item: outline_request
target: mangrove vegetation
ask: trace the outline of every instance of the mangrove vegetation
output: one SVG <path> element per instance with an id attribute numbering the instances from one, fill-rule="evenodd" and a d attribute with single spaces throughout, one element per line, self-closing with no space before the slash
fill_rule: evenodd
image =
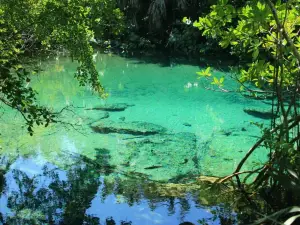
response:
<path id="1" fill-rule="evenodd" d="M 0 224 L 75 224 L 167 224 L 223 224 L 298 224 L 300 220 L 300 11 L 300 0 L 253 0 L 249 1 L 227 0 L 0 0 Z"/>

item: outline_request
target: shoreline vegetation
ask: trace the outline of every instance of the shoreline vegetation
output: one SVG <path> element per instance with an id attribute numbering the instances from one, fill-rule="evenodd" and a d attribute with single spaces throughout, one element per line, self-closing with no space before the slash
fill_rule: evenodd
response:
<path id="1" fill-rule="evenodd" d="M 195 178 L 195 182 L 184 184 L 173 184 L 155 184 L 155 191 L 162 195 L 172 190 L 179 197 L 182 192 L 195 190 L 196 186 L 202 188 L 202 183 L 209 183 L 209 188 L 217 190 L 221 193 L 227 193 L 225 185 L 233 195 L 227 199 L 238 199 L 242 206 L 236 217 L 243 222 L 296 224 L 300 217 L 300 210 L 296 206 L 300 200 L 300 66 L 300 46 L 299 29 L 300 25 L 299 0 L 281 1 L 263 0 L 245 1 L 218 0 L 220 1 L 180 0 L 173 1 L 165 0 L 144 1 L 140 0 L 74 0 L 70 1 L 50 0 L 31 1 L 3 0 L 0 4 L 0 101 L 1 119 L 8 113 L 7 108 L 15 110 L 23 119 L 29 135 L 33 136 L 40 127 L 51 127 L 57 125 L 69 126 L 76 130 L 78 126 L 60 118 L 69 108 L 65 107 L 57 111 L 47 105 L 40 105 L 37 92 L 31 85 L 33 77 L 43 71 L 42 62 L 52 59 L 58 60 L 61 55 L 71 58 L 76 64 L 74 76 L 82 87 L 86 87 L 103 101 L 109 97 L 101 81 L 101 72 L 97 70 L 95 61 L 99 52 L 118 55 L 127 59 L 136 59 L 143 64 L 157 64 L 164 68 L 174 67 L 184 64 L 199 66 L 202 70 L 196 72 L 199 82 L 185 84 L 185 91 L 200 84 L 202 89 L 225 94 L 237 93 L 251 100 L 268 104 L 268 108 L 245 106 L 242 111 L 253 118 L 252 124 L 261 130 L 261 135 L 246 152 L 239 152 L 244 155 L 235 165 L 235 171 L 221 178 L 206 176 Z M 130 135 L 122 140 L 131 150 L 118 155 L 123 159 L 122 166 L 135 168 L 139 166 L 133 159 L 140 151 L 149 158 L 161 154 L 161 161 L 141 166 L 145 173 L 140 176 L 159 170 L 163 171 L 161 176 L 167 176 L 169 162 L 160 150 L 177 148 L 178 152 L 172 152 L 181 173 L 185 173 L 186 177 L 177 177 L 181 181 L 199 170 L 198 140 L 194 132 L 168 132 L 165 127 L 151 122 L 127 121 L 125 115 L 117 119 L 112 112 L 122 112 L 130 108 L 134 108 L 134 104 L 123 104 L 91 106 L 84 112 L 104 111 L 96 123 L 90 121 L 85 128 L 100 135 L 106 135 L 108 140 L 114 136 Z M 248 169 L 243 170 L 244 165 L 259 148 L 267 150 L 266 160 Z M 5 173 L 10 170 L 10 163 L 5 164 L 7 158 L 0 155 L 1 160 L 0 175 L 0 197 L 5 189 L 6 181 Z M 104 147 L 97 156 L 104 162 L 104 174 L 114 170 L 116 165 L 110 166 L 111 157 Z M 206 112 L 213 118 L 212 123 L 222 123 L 215 112 L 206 108 Z M 237 134 L 232 130 L 219 130 L 224 139 Z M 18 181 L 19 187 L 32 181 L 19 171 L 23 179 Z M 15 205 L 21 213 L 20 221 L 27 222 L 15 195 Z M 181 120 L 182 129 L 193 129 L 194 124 Z M 92 188 L 96 190 L 97 182 L 94 174 L 87 173 L 87 179 L 91 179 L 95 184 Z M 227 156 L 224 148 L 224 161 L 237 161 Z M 220 74 L 216 77 L 214 69 L 218 69 L 228 76 Z M 234 80 L 237 85 L 228 86 L 228 79 Z M 36 219 L 28 221 L 41 221 L 42 216 L 35 214 Z M 211 153 L 210 157 L 215 157 L 213 147 L 208 147 Z M 248 128 L 242 127 L 239 132 L 248 133 Z M 232 223 L 230 214 L 224 224 Z M 122 91 L 125 87 L 120 83 L 117 87 Z M 0 222 L 4 222 L 1 211 Z M 81 187 L 87 192 L 90 188 Z M 92 198 L 85 202 L 87 206 Z M 70 218 L 66 215 L 66 223 Z M 202 224 L 208 224 L 203 219 Z"/>

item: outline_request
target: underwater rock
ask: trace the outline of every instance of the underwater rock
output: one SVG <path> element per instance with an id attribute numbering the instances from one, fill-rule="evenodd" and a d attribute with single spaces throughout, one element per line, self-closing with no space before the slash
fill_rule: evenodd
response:
<path id="1" fill-rule="evenodd" d="M 188 159 L 184 159 L 184 161 L 180 164 L 186 164 L 188 161 Z M 192 160 L 193 160 L 193 159 L 192 158 Z"/>
<path id="2" fill-rule="evenodd" d="M 125 121 L 125 117 L 120 117 L 119 120 L 124 121 Z"/>
<path id="3" fill-rule="evenodd" d="M 233 159 L 234 158 L 230 158 L 226 157 L 227 158 L 223 158 L 223 160 L 228 161 L 232 161 Z"/>
<path id="4" fill-rule="evenodd" d="M 119 190 L 122 189 L 122 197 L 128 201 L 134 199 L 137 203 L 141 198 L 154 199 L 152 198 L 158 199 L 164 198 L 163 199 L 172 197 L 177 198 L 186 198 L 186 196 L 193 196 L 193 199 L 197 199 L 197 202 L 203 205 L 210 205 L 214 206 L 222 203 L 231 202 L 238 196 L 232 191 L 232 187 L 226 183 L 226 185 L 218 183 L 210 183 L 198 181 L 194 181 L 186 183 L 169 183 L 152 181 L 150 180 L 142 174 L 132 172 L 132 176 L 126 176 L 129 174 L 125 174 L 117 177 L 113 176 L 105 177 L 104 182 L 108 194 L 114 193 L 117 195 Z M 119 186 L 119 189 L 114 188 Z"/>
<path id="5" fill-rule="evenodd" d="M 162 184 L 156 183 L 150 183 L 148 192 L 153 193 L 155 193 L 159 196 L 166 197 L 182 197 L 186 196 L 186 193 L 192 192 L 200 188 L 199 187 L 197 184 L 193 183 L 184 184 L 166 183 L 160 183 Z"/>
<path id="6" fill-rule="evenodd" d="M 271 111 L 267 110 L 265 110 L 257 108 L 245 108 L 243 111 L 248 114 L 255 117 L 263 119 L 271 119 L 275 117 Z"/>
<path id="7" fill-rule="evenodd" d="M 135 104 L 120 103 L 117 103 L 113 104 L 107 104 L 100 106 L 98 106 L 91 108 L 85 110 L 99 110 L 103 111 L 116 112 L 123 111 L 129 107 L 135 106 L 133 105 Z"/>
<path id="8" fill-rule="evenodd" d="M 102 148 L 95 148 L 96 154 L 96 158 L 97 162 L 99 162 L 105 165 L 109 164 L 109 161 L 111 157 L 110 155 L 110 151 L 108 149 Z"/>
<path id="9" fill-rule="evenodd" d="M 116 166 L 118 173 L 122 173 L 122 176 L 134 178 L 139 178 L 143 177 L 149 180 L 163 182 L 169 182 L 171 179 L 173 183 L 182 182 L 186 182 L 186 178 L 193 181 L 201 172 L 201 164 L 199 163 L 200 139 L 193 133 L 188 132 L 174 133 L 165 133 L 166 129 L 156 125 L 151 124 L 155 129 L 156 134 L 150 135 L 130 135 L 133 133 L 145 134 L 153 133 L 153 129 L 149 130 L 149 123 L 147 127 L 147 131 L 143 130 L 133 130 L 132 123 L 128 122 L 120 122 L 117 118 L 117 121 L 103 120 L 98 122 L 99 125 L 93 124 L 94 130 L 100 130 L 99 137 L 104 136 L 108 139 L 108 143 L 118 142 L 114 145 L 99 143 L 99 148 L 95 149 L 97 153 L 96 156 L 97 162 L 102 165 L 108 163 L 112 166 Z M 113 135 L 105 135 L 107 131 L 113 132 Z M 120 134 L 115 134 L 115 132 L 123 132 Z"/>
<path id="10" fill-rule="evenodd" d="M 224 183 L 219 183 L 219 182 L 222 178 L 218 177 L 202 176 L 199 177 L 195 179 L 197 180 L 186 182 L 188 183 L 159 183 L 155 182 L 151 183 L 148 184 L 150 193 L 151 192 L 156 192 L 159 196 L 174 197 L 182 197 L 186 195 L 186 193 L 192 192 L 201 190 L 201 200 L 203 200 L 203 197 L 206 196 L 207 198 L 203 203 L 209 204 L 209 202 L 214 202 L 220 198 L 226 197 L 225 195 L 221 197 L 222 196 L 216 195 L 207 195 L 203 194 L 207 191 L 211 192 L 215 191 L 218 193 L 221 189 L 231 190 L 233 189 L 232 182 L 233 181 L 229 181 Z"/>
<path id="11" fill-rule="evenodd" d="M 92 115 L 89 113 L 90 118 L 89 116 L 86 120 L 86 122 L 89 126 L 90 125 L 96 122 L 99 122 L 101 120 L 106 119 L 110 117 L 109 113 L 104 111 L 99 111 L 101 112 L 94 112 Z"/>
<path id="12" fill-rule="evenodd" d="M 199 182 L 204 183 L 209 183 L 211 184 L 216 183 L 220 180 L 222 179 L 220 177 L 206 176 L 200 176 L 196 179 L 198 183 Z"/>
<path id="13" fill-rule="evenodd" d="M 228 131 L 225 130 L 221 130 L 221 134 L 227 136 L 233 135 L 231 134 L 234 132 L 227 130 Z"/>
<path id="14" fill-rule="evenodd" d="M 146 170 L 153 169 L 161 168 L 164 166 L 160 165 L 155 165 L 153 166 L 146 167 L 143 169 L 148 169 Z"/>
<path id="15" fill-rule="evenodd" d="M 126 153 L 122 157 L 123 161 L 140 162 L 130 166 L 130 169 L 149 175 L 152 180 L 169 181 L 176 178 L 181 175 L 185 177 L 189 174 L 199 174 L 198 161 L 197 155 L 198 151 L 197 146 L 197 138 L 195 134 L 186 132 L 170 134 L 163 133 L 145 137 L 142 139 L 134 139 L 127 142 L 126 147 Z"/>
<path id="16" fill-rule="evenodd" d="M 108 161 L 108 160 L 110 156 L 105 156 L 105 158 L 99 158 L 95 160 L 92 159 L 88 157 L 83 155 L 80 155 L 76 157 L 80 160 L 79 165 L 81 161 L 82 162 L 86 163 L 88 165 L 92 166 L 97 172 L 102 173 L 108 174 L 113 172 L 116 168 L 116 166 L 115 165 L 111 165 Z"/>
<path id="17" fill-rule="evenodd" d="M 117 122 L 111 121 L 105 120 L 107 121 L 102 121 L 91 124 L 92 129 L 96 132 L 104 134 L 113 133 L 127 134 L 136 135 L 152 135 L 166 132 L 166 128 L 162 127 L 162 126 L 150 123 L 137 121 L 131 122 Z"/>
<path id="18" fill-rule="evenodd" d="M 188 123 L 183 123 L 184 126 L 191 127 L 192 125 Z"/>
<path id="19" fill-rule="evenodd" d="M 99 119 L 101 119 L 99 120 L 103 119 L 109 118 L 109 113 L 107 112 L 103 112 L 103 113 Z"/>

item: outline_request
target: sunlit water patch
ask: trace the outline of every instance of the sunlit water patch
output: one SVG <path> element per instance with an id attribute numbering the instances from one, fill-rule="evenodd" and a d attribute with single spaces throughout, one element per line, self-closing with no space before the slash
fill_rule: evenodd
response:
<path id="1" fill-rule="evenodd" d="M 143 201 L 149 199 L 148 196 L 141 197 L 141 205 L 131 208 L 128 200 L 116 207 L 116 201 L 122 202 L 123 196 L 117 193 L 103 201 L 98 200 L 104 192 L 101 188 L 102 179 L 111 179 L 114 185 L 120 178 L 124 184 L 126 180 L 141 178 L 153 182 L 163 182 L 176 184 L 190 182 L 201 176 L 224 176 L 233 171 L 239 161 L 255 142 L 261 131 L 250 122 L 269 122 L 245 113 L 244 108 L 256 108 L 267 109 L 269 106 L 254 100 L 247 99 L 234 92 L 229 93 L 206 90 L 206 85 L 197 79 L 196 72 L 202 69 L 195 66 L 181 65 L 165 67 L 136 60 L 129 60 L 116 56 L 98 55 L 96 59 L 101 81 L 109 95 L 107 99 L 101 99 L 87 87 L 80 87 L 74 77 L 76 65 L 68 59 L 63 58 L 43 63 L 44 71 L 32 78 L 31 86 L 39 93 L 39 102 L 57 111 L 67 106 L 62 112 L 59 118 L 63 123 L 54 124 L 47 128 L 36 127 L 34 137 L 29 137 L 23 119 L 15 112 L 5 108 L 5 113 L 1 119 L 1 153 L 12 158 L 30 158 L 35 164 L 42 165 L 49 163 L 63 171 L 70 171 L 74 162 L 72 155 L 77 154 L 93 165 L 101 165 L 101 170 L 92 174 L 93 179 L 100 179 L 94 194 L 90 199 L 91 205 L 87 210 L 88 214 L 96 214 L 101 217 L 110 216 L 103 211 L 102 215 L 98 208 L 105 207 L 123 210 L 129 214 L 145 215 L 139 219 L 147 222 L 149 218 L 158 221 L 164 220 L 166 224 L 175 224 L 170 222 L 176 213 L 169 217 L 165 211 L 163 219 L 146 207 Z M 263 162 L 267 155 L 263 149 L 258 149 L 248 162 L 245 169 L 254 167 Z M 219 77 L 225 76 L 225 87 L 230 88 L 237 87 L 225 72 L 213 70 L 213 74 Z M 192 199 L 188 199 L 190 206 L 188 210 L 191 214 L 196 208 Z M 153 221 L 147 224 L 157 224 Z M 173 204 L 179 200 L 175 198 Z"/>

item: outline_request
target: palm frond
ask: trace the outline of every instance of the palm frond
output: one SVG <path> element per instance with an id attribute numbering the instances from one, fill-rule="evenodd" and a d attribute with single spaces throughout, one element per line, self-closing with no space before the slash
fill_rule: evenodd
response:
<path id="1" fill-rule="evenodd" d="M 150 26 L 153 28 L 159 29 L 161 26 L 163 20 L 165 19 L 166 15 L 166 5 L 165 0 L 154 0 L 150 5 L 148 11 Z"/>

